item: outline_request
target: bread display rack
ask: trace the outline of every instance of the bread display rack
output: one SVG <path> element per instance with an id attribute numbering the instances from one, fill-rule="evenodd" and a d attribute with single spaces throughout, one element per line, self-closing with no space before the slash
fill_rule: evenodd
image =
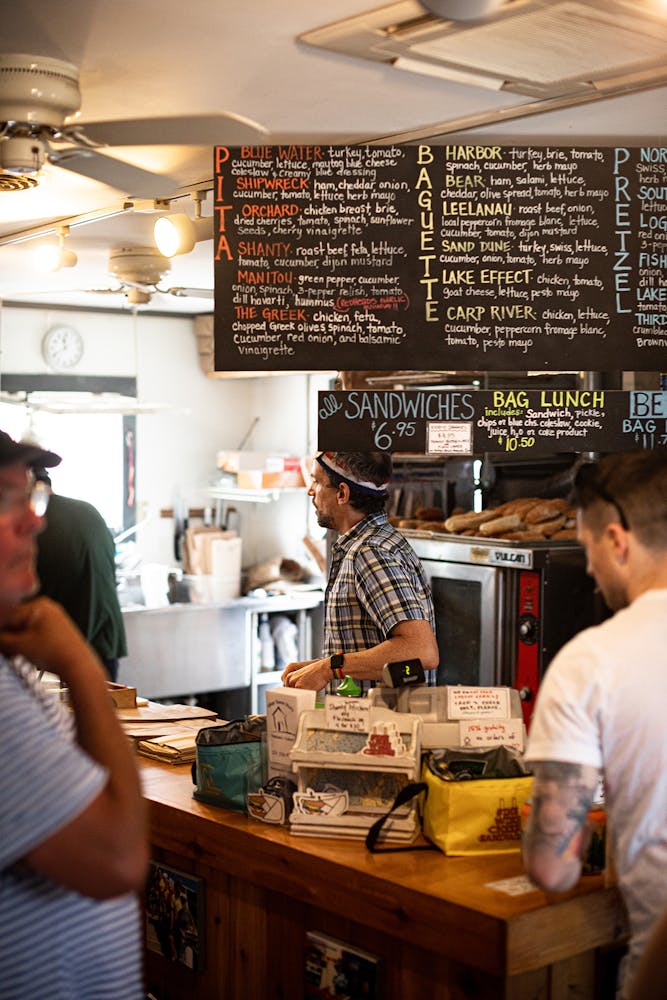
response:
<path id="1" fill-rule="evenodd" d="M 373 823 L 391 807 L 397 793 L 407 784 L 419 779 L 421 747 L 421 719 L 417 715 L 400 714 L 384 708 L 371 707 L 367 699 L 327 696 L 325 708 L 303 712 L 300 717 L 296 739 L 290 756 L 297 786 L 289 824 L 293 834 L 345 837 L 363 839 Z M 415 801 L 396 811 L 384 826 L 383 835 L 387 841 L 409 842 L 414 839 L 419 828 Z"/>

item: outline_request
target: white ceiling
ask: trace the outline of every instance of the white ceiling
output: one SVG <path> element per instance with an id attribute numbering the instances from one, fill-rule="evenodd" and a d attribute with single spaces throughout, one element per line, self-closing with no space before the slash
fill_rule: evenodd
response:
<path id="1" fill-rule="evenodd" d="M 232 111 L 258 121 L 268 129 L 272 140 L 331 141 L 362 141 L 521 104 L 526 98 L 404 72 L 388 66 L 309 47 L 297 41 L 299 34 L 378 5 L 360 0 L 330 0 L 325 6 L 308 0 L 189 0 L 188 4 L 169 0 L 0 0 L 4 13 L 0 52 L 48 55 L 74 62 L 81 69 L 82 121 L 184 115 Z M 124 296 L 81 294 L 81 289 L 115 287 L 106 269 L 110 247 L 150 245 L 154 216 L 134 212 L 72 229 L 68 244 L 79 256 L 78 267 L 47 276 L 36 274 L 30 260 L 36 242 L 0 246 L 0 299 L 128 309 Z M 489 126 L 486 131 L 507 141 L 537 140 L 569 143 L 664 142 L 667 131 L 667 88 L 663 87 L 572 108 Z M 127 194 L 47 164 L 38 189 L 0 194 L 0 236 L 101 209 L 118 209 Z M 212 176 L 211 148 L 153 146 L 113 151 L 122 159 L 174 177 L 182 188 L 190 188 Z M 174 258 L 164 286 L 213 287 L 212 242 L 200 243 L 192 253 Z M 210 312 L 211 300 L 155 295 L 149 308 L 179 312 Z M 222 131 L 215 142 L 230 141 Z M 179 201 L 177 211 L 189 202 Z"/>

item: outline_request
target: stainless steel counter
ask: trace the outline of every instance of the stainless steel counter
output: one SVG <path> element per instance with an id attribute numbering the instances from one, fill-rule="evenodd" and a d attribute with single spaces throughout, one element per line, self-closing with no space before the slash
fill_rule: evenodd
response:
<path id="1" fill-rule="evenodd" d="M 287 613 L 316 608 L 322 603 L 322 591 L 300 591 L 294 594 L 260 597 L 245 597 L 218 604 L 185 603 L 156 608 L 129 608 L 123 610 L 128 646 L 128 657 L 121 660 L 118 681 L 136 687 L 140 694 L 153 699 L 182 696 L 199 692 L 221 691 L 251 686 L 253 635 L 257 614 L 281 612 Z"/>

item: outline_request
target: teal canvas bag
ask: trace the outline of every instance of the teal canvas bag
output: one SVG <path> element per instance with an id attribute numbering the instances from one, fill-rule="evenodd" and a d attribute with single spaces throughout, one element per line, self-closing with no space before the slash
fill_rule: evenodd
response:
<path id="1" fill-rule="evenodd" d="M 264 744 L 266 732 L 266 716 L 249 716 L 220 726 L 207 727 L 200 730 L 196 739 L 196 760 L 193 766 L 194 798 L 207 803 L 242 812 L 247 812 L 247 794 L 260 788 L 264 781 Z"/>

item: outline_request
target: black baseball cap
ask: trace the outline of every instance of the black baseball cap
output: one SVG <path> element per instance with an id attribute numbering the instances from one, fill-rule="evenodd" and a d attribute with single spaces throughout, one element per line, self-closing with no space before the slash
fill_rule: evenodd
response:
<path id="1" fill-rule="evenodd" d="M 28 441 L 17 442 L 4 431 L 0 431 L 0 466 L 22 463 L 28 466 L 42 466 L 50 469 L 60 464 L 62 458 L 55 453 L 39 447 L 36 443 Z"/>

